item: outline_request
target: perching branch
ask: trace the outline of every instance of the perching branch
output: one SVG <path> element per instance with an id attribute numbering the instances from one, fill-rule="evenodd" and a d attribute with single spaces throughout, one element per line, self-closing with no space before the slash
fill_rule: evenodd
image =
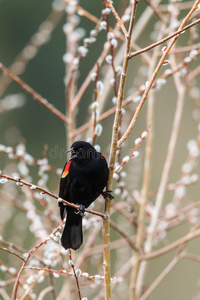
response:
<path id="1" fill-rule="evenodd" d="M 58 201 L 63 203 L 68 206 L 70 206 L 77 209 L 78 211 L 80 208 L 80 206 L 73 203 L 71 203 L 63 199 L 59 198 L 60 197 L 54 194 L 55 193 L 50 192 L 47 190 L 39 186 L 34 185 L 23 180 L 19 178 L 15 178 L 7 175 L 4 175 L 1 171 L 0 173 L 0 177 L 4 178 L 8 180 L 16 182 L 19 186 L 23 186 L 24 185 L 29 187 L 34 190 L 38 190 L 42 192 L 42 194 L 46 194 L 53 198 L 58 200 Z M 105 214 L 94 211 L 90 209 L 85 209 L 86 212 L 99 216 L 104 219 L 106 218 Z"/>

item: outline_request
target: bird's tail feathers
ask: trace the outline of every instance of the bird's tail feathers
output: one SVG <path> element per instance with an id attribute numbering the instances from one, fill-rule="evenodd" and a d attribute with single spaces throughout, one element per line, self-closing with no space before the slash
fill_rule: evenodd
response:
<path id="1" fill-rule="evenodd" d="M 77 250 L 81 245 L 83 241 L 82 232 L 82 218 L 79 214 L 75 214 L 75 210 L 73 209 L 69 209 L 67 213 L 67 218 L 63 233 L 61 238 L 61 242 L 62 246 L 66 249 L 70 249 Z"/>

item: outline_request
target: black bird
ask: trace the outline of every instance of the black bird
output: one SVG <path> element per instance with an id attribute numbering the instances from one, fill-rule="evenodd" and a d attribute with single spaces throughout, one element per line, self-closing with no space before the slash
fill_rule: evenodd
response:
<path id="1" fill-rule="evenodd" d="M 62 202 L 59 202 L 61 219 L 63 220 L 67 211 L 67 219 L 61 239 L 62 246 L 66 249 L 70 248 L 75 250 L 79 248 L 83 242 L 82 231 L 82 220 L 84 209 L 88 207 L 100 194 L 114 198 L 107 191 L 103 191 L 107 183 L 109 171 L 107 163 L 104 155 L 96 150 L 91 144 L 83 141 L 74 142 L 71 147 L 67 152 L 71 152 L 71 156 L 66 163 L 63 170 L 60 182 L 60 187 L 59 196 L 65 200 L 81 206 L 81 210 L 78 211 L 72 207 L 64 205 Z"/>

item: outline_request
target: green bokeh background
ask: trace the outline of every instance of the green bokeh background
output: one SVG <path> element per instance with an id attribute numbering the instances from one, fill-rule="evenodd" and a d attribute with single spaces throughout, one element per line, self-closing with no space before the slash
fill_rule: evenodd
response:
<path id="1" fill-rule="evenodd" d="M 67 147 L 65 127 L 61 121 L 28 95 L 26 95 L 26 104 L 21 108 L 0 114 L 0 143 L 9 146 L 16 146 L 22 138 L 26 141 L 27 152 L 38 158 L 42 155 L 43 145 L 48 144 L 49 151 L 57 149 L 58 153 Z M 6 66 L 10 65 L 51 11 L 51 1 L 13 0 L 1 0 L 0 5 L 0 61 Z M 65 52 L 65 37 L 62 28 L 66 21 L 65 16 L 53 32 L 49 41 L 40 48 L 38 54 L 31 60 L 21 78 L 29 85 L 65 114 L 65 90 L 64 81 L 65 67 L 62 58 Z M 171 78 L 163 89 L 156 94 L 154 153 L 152 167 L 151 190 L 157 190 L 167 150 L 176 104 L 176 91 Z M 191 300 L 198 292 L 197 282 L 200 275 L 198 263 L 184 260 L 178 265 L 174 269 L 157 288 L 150 299 L 155 300 Z M 176 181 L 180 175 L 180 169 L 187 156 L 186 142 L 190 139 L 195 138 L 197 131 L 196 123 L 192 118 L 193 105 L 187 94 L 175 156 L 170 174 L 170 182 Z M 105 35 L 101 34 L 100 38 L 91 48 L 89 55 L 90 65 L 88 69 L 88 57 L 81 62 L 80 70 L 79 87 L 95 62 L 96 54 L 101 52 Z M 147 276 L 147 283 L 151 283 L 172 258 L 175 252 L 150 263 Z M 88 106 L 92 99 L 93 89 L 91 85 L 84 96 L 80 105 L 77 123 L 79 125 L 83 124 L 88 110 Z M 134 130 L 129 139 L 130 144 L 137 138 L 146 127 L 146 104 L 138 119 Z M 98 141 L 105 151 L 108 144 L 111 132 L 113 118 L 109 118 L 104 124 L 103 136 Z M 101 8 L 101 1 L 92 1 L 84 0 L 79 3 L 91 12 L 99 17 Z M 139 57 L 130 63 L 127 90 L 133 83 L 134 79 L 137 75 L 140 62 Z M 141 47 L 151 43 L 150 37 L 154 24 L 155 19 L 150 22 L 141 38 L 137 42 Z M 181 236 L 190 229 L 185 225 L 171 231 L 168 239 L 172 241 Z M 188 202 L 199 200 L 199 185 L 188 189 L 187 198 Z M 48 156 L 51 165 L 62 167 L 66 157 L 57 155 L 53 158 Z M 142 179 L 142 168 L 132 164 L 132 168 L 138 178 L 136 189 L 141 189 Z M 191 252 L 199 254 L 200 250 L 199 238 L 189 244 L 188 248 Z M 4 96 L 14 93 L 24 93 L 16 83 L 12 83 Z M 78 26 L 86 29 L 86 35 L 94 26 L 84 18 Z M 115 7 L 120 12 L 127 3 L 127 1 L 115 1 Z M 142 0 L 137 12 L 138 19 L 147 6 Z M 51 188 L 56 191 L 58 187 L 58 178 L 52 177 L 51 182 Z M 187 45 L 188 33 L 179 38 L 179 45 Z M 1 154 L 0 169 L 4 169 L 7 162 L 5 156 Z M 125 289 L 121 287 L 117 299 L 121 299 Z M 172 194 L 168 193 L 165 199 L 166 203 L 171 199 Z M 161 3 L 168 3 L 166 0 Z M 199 166 L 196 171 L 198 174 Z M 140 162 L 143 163 L 143 157 Z"/>

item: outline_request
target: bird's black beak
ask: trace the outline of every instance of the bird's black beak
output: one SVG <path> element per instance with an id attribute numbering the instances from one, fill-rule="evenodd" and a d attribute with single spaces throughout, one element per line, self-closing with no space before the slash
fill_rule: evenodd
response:
<path id="1" fill-rule="evenodd" d="M 75 152 L 73 148 L 71 148 L 68 150 L 64 152 L 67 153 L 71 152 L 72 154 L 70 158 L 67 160 L 70 161 L 74 159 L 77 158 L 76 152 Z"/>
<path id="2" fill-rule="evenodd" d="M 73 152 L 74 149 L 72 148 L 68 149 L 70 150 L 65 151 L 65 153 Z"/>

